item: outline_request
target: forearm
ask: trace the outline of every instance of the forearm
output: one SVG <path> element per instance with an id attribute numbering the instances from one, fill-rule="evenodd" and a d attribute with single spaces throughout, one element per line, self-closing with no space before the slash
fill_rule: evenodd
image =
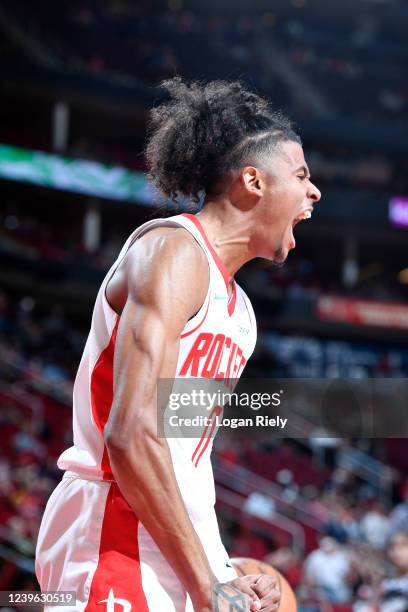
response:
<path id="1" fill-rule="evenodd" d="M 180 336 L 187 322 L 202 304 L 208 287 L 207 262 L 203 260 L 201 250 L 198 256 L 201 263 L 198 269 L 204 268 L 204 273 L 197 276 L 197 268 L 187 280 L 185 270 L 181 274 L 177 263 L 184 260 L 185 248 L 194 262 L 197 256 L 196 247 L 190 242 L 179 251 L 177 244 L 170 246 L 161 240 L 153 252 L 140 251 L 132 264 L 127 281 L 129 294 L 121 315 L 115 347 L 113 392 L 114 398 L 104 432 L 104 437 L 108 450 L 112 470 L 123 496 L 154 540 L 190 595 L 196 612 L 210 611 L 212 586 L 215 580 L 201 543 L 190 520 L 178 486 L 167 441 L 157 436 L 158 380 L 173 380 L 176 374 L 179 351 Z M 175 251 L 179 255 L 174 259 Z M 203 279 L 201 287 L 199 279 Z"/>
<path id="2" fill-rule="evenodd" d="M 109 443 L 108 449 L 112 470 L 119 487 L 126 500 L 161 550 L 163 554 L 200 610 L 211 609 L 211 590 L 215 579 L 208 562 L 205 552 L 190 520 L 178 487 L 167 442 L 166 440 L 157 438 L 157 434 L 144 428 L 132 434 L 132 441 L 126 447 Z"/>

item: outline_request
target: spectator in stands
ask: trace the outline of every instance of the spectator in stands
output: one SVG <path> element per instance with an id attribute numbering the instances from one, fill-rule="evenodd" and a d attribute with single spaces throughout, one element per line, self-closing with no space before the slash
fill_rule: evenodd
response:
<path id="1" fill-rule="evenodd" d="M 303 487 L 302 492 L 302 496 L 305 501 L 305 509 L 319 521 L 324 524 L 328 520 L 329 512 L 327 497 L 330 495 L 327 491 L 322 494 L 316 486 L 308 484 Z"/>
<path id="2" fill-rule="evenodd" d="M 348 505 L 341 497 L 337 497 L 332 501 L 325 527 L 326 534 L 332 537 L 340 543 L 345 543 L 350 539 L 358 538 L 358 526 Z"/>
<path id="3" fill-rule="evenodd" d="M 26 452 L 32 454 L 40 459 L 46 454 L 46 449 L 42 443 L 37 438 L 35 434 L 35 425 L 33 420 L 25 420 L 21 425 L 20 430 L 16 434 L 13 441 L 14 448 L 19 453 Z"/>
<path id="4" fill-rule="evenodd" d="M 364 540 L 370 544 L 374 548 L 379 550 L 384 549 L 389 534 L 390 526 L 390 521 L 381 503 L 375 500 L 371 503 L 371 507 L 369 510 L 362 518 L 359 523 L 360 533 Z"/>
<path id="5" fill-rule="evenodd" d="M 356 578 L 356 574 L 354 568 L 354 561 L 352 555 L 348 549 L 338 543 L 335 539 L 325 536 L 320 541 L 319 548 L 311 552 L 305 560 L 304 569 L 304 576 L 306 584 L 317 591 L 318 595 L 332 603 L 347 603 L 351 601 L 352 597 L 352 585 Z"/>
<path id="6" fill-rule="evenodd" d="M 275 511 L 275 504 L 272 498 L 258 491 L 253 491 L 248 497 L 245 501 L 243 505 L 243 509 L 247 514 L 261 518 L 263 518 L 267 520 L 272 517 Z"/>
<path id="7" fill-rule="evenodd" d="M 35 543 L 29 533 L 26 525 L 24 519 L 18 516 L 13 516 L 8 521 L 4 538 L 8 543 L 12 544 L 13 548 L 18 552 L 28 556 L 34 556 Z"/>
<path id="8" fill-rule="evenodd" d="M 355 543 L 353 549 L 358 565 L 359 583 L 354 601 L 353 612 L 379 612 L 378 608 L 379 600 L 379 586 L 383 580 L 385 575 L 383 552 L 372 548 L 368 543 Z"/>
<path id="9" fill-rule="evenodd" d="M 299 489 L 299 485 L 295 482 L 294 475 L 291 470 L 285 468 L 278 471 L 276 475 L 276 481 L 281 485 L 282 489 L 282 495 L 283 499 L 289 503 L 293 503 L 296 499 L 298 495 Z"/>
<path id="10" fill-rule="evenodd" d="M 398 531 L 403 531 L 408 532 L 408 478 L 403 489 L 403 501 L 395 507 L 393 511 L 390 516 L 390 530 L 392 534 Z"/>
<path id="11" fill-rule="evenodd" d="M 388 556 L 392 564 L 392 576 L 384 580 L 382 584 L 382 592 L 381 596 L 382 602 L 380 608 L 381 612 L 406 612 L 408 609 L 408 532 L 398 531 L 390 539 L 387 549 Z"/>

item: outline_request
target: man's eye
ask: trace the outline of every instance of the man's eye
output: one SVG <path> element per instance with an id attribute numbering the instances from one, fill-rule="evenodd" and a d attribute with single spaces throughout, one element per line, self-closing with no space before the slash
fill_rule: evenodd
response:
<path id="1" fill-rule="evenodd" d="M 307 176 L 306 174 L 301 174 L 303 175 L 298 175 L 298 178 L 302 179 L 300 180 L 304 180 L 308 177 Z"/>

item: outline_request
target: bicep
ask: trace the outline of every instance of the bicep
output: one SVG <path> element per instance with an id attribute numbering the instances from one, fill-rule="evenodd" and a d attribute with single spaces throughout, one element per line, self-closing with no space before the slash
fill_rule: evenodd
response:
<path id="1" fill-rule="evenodd" d="M 175 378 L 178 355 L 179 339 L 166 324 L 166 320 L 155 307 L 128 299 L 120 319 L 116 338 L 113 373 L 113 401 L 105 435 L 118 441 L 123 437 L 127 438 L 129 432 L 141 427 L 154 426 L 157 401 L 156 397 L 157 383 L 160 378 Z"/>

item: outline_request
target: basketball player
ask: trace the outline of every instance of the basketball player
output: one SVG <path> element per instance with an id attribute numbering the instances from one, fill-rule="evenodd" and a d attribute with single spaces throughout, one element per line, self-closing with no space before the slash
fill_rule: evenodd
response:
<path id="1" fill-rule="evenodd" d="M 147 151 L 150 179 L 168 196 L 206 197 L 199 215 L 183 214 L 147 222 L 131 234 L 99 289 L 94 309 L 91 328 L 75 381 L 73 414 L 74 446 L 62 453 L 57 465 L 66 472 L 47 503 L 39 534 L 36 553 L 36 572 L 42 591 L 76 591 L 77 602 L 75 608 L 53 606 L 51 610 L 161 612 L 228 610 L 275 610 L 280 601 L 274 577 L 259 575 L 238 578 L 221 541 L 214 508 L 215 497 L 210 455 L 212 439 L 163 439 L 157 436 L 157 385 L 159 378 L 198 377 L 238 378 L 256 345 L 256 322 L 250 302 L 233 275 L 248 261 L 258 256 L 282 264 L 295 244 L 292 227 L 300 220 L 309 217 L 321 194 L 311 182 L 300 140 L 285 117 L 270 110 L 266 101 L 235 82 L 187 83 L 177 77 L 165 83 L 171 99 L 152 110 Z"/>

